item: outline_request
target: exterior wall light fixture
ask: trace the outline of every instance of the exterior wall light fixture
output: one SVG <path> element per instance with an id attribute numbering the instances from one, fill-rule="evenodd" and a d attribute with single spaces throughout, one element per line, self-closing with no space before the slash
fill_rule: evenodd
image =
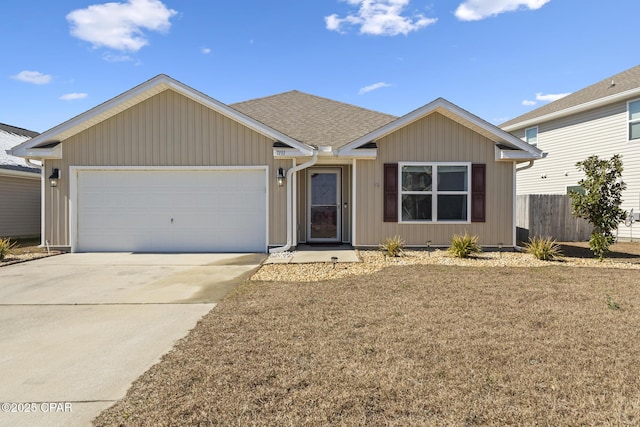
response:
<path id="1" fill-rule="evenodd" d="M 279 169 L 278 167 L 277 180 L 277 185 L 280 187 L 284 186 L 286 178 L 284 170 L 281 166 Z"/>
<path id="2" fill-rule="evenodd" d="M 53 168 L 52 171 L 51 175 L 49 176 L 50 186 L 53 187 L 57 187 L 58 183 L 58 181 L 60 178 L 60 172 L 59 168 Z"/>

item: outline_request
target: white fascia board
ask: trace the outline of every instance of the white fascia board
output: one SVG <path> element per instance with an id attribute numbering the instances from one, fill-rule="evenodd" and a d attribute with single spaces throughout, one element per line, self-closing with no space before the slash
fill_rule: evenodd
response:
<path id="1" fill-rule="evenodd" d="M 26 147 L 22 148 L 22 150 L 19 155 L 14 151 L 17 147 L 12 150 L 12 155 L 32 159 L 63 159 L 62 150 L 62 143 L 60 143 L 50 148 L 30 148 Z"/>
<path id="2" fill-rule="evenodd" d="M 551 113 L 520 122 L 504 127 L 503 130 L 509 132 L 541 123 L 586 111 L 624 100 L 624 99 L 640 95 L 640 87 L 591 101 Z"/>
<path id="3" fill-rule="evenodd" d="M 540 159 L 545 158 L 547 153 L 543 153 L 542 151 L 540 155 L 534 155 L 529 152 L 518 150 L 506 150 L 495 147 L 495 161 L 513 161 L 536 160 Z"/>
<path id="4" fill-rule="evenodd" d="M 345 152 L 340 151 L 339 157 L 343 157 L 353 159 L 373 159 L 377 158 L 377 148 L 368 148 L 366 149 L 360 148 L 358 149 L 352 149 L 344 151 Z"/>
<path id="5" fill-rule="evenodd" d="M 300 157 L 307 157 L 310 155 L 307 153 L 295 148 L 279 147 L 273 147 L 273 158 L 288 159 Z"/>
<path id="6" fill-rule="evenodd" d="M 112 116 L 167 89 L 171 89 L 224 115 L 274 140 L 279 140 L 308 154 L 309 156 L 313 154 L 313 149 L 253 119 L 210 97 L 199 92 L 192 88 L 177 81 L 166 75 L 161 74 L 57 126 L 13 148 L 12 154 L 19 157 L 29 157 L 26 153 L 30 149 L 44 142 L 55 140 L 63 140 Z"/>
<path id="7" fill-rule="evenodd" d="M 529 152 L 532 156 L 541 156 L 541 151 L 507 132 L 474 115 L 443 98 L 438 98 L 430 103 L 409 113 L 390 123 L 346 145 L 339 150 L 339 156 L 344 152 L 348 152 L 364 144 L 381 138 L 395 131 L 440 109 L 447 111 L 457 116 L 463 121 L 467 122 L 495 136 L 496 142 L 501 142 L 511 145 L 515 148 Z"/>

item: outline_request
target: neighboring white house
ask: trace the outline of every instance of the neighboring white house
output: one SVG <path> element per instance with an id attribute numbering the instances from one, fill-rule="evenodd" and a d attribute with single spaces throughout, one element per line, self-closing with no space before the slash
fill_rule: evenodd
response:
<path id="1" fill-rule="evenodd" d="M 0 123 L 0 237 L 34 237 L 39 235 L 41 230 L 41 169 L 30 165 L 23 159 L 9 154 L 8 151 L 13 147 L 28 140 L 39 133 Z"/>
<path id="2" fill-rule="evenodd" d="M 621 154 L 624 167 L 623 180 L 628 186 L 623 195 L 622 208 L 628 211 L 633 209 L 636 214 L 640 213 L 640 65 L 638 65 L 502 124 L 501 128 L 548 153 L 548 157 L 538 161 L 529 169 L 518 172 L 517 194 L 566 194 L 570 189 L 575 188 L 584 176 L 576 167 L 576 163 L 592 155 L 596 155 L 607 160 L 616 154 Z M 636 222 L 633 228 L 621 223 L 617 233 L 620 238 L 640 238 L 640 222 Z"/>

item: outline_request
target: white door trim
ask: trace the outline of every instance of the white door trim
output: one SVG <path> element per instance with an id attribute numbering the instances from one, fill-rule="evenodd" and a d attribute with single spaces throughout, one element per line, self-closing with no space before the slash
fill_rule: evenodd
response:
<path id="1" fill-rule="evenodd" d="M 307 212 L 307 219 L 306 223 L 307 233 L 307 241 L 312 243 L 315 242 L 333 242 L 340 243 L 342 240 L 342 198 L 341 194 L 342 186 L 342 168 L 338 167 L 312 167 L 307 170 L 307 204 L 306 208 Z M 336 212 L 337 216 L 336 233 L 336 238 L 311 238 L 311 222 L 312 184 L 311 175 L 314 173 L 336 173 Z"/>
<path id="2" fill-rule="evenodd" d="M 264 253 L 268 252 L 269 238 L 269 168 L 266 164 L 256 166 L 69 166 L 69 228 L 69 239 L 71 248 L 71 252 L 76 252 L 78 245 L 78 220 L 77 216 L 78 184 L 78 173 L 84 171 L 173 171 L 222 171 L 227 170 L 231 171 L 236 170 L 264 170 L 265 176 L 266 193 L 265 198 L 265 234 L 266 232 Z"/>

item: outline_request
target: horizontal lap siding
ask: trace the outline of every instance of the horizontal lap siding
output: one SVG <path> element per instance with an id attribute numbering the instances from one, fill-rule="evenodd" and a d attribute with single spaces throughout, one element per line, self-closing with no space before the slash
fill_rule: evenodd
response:
<path id="1" fill-rule="evenodd" d="M 0 214 L 0 238 L 15 237 L 29 237 L 40 235 L 41 223 L 40 219 L 41 211 L 41 181 L 39 178 L 35 179 L 21 178 L 9 176 L 0 176 L 0 199 L 2 202 L 2 208 Z"/>
<path id="2" fill-rule="evenodd" d="M 566 194 L 566 187 L 575 185 L 585 176 L 575 168 L 576 163 L 594 154 L 607 159 L 616 154 L 621 154 L 624 168 L 623 179 L 627 185 L 627 189 L 623 194 L 623 209 L 640 212 L 640 142 L 628 142 L 627 102 L 624 101 L 573 116 L 542 123 L 538 127 L 538 148 L 549 153 L 547 158 L 536 161 L 533 168 L 517 173 L 517 194 Z M 619 228 L 619 236 L 626 238 L 631 237 L 631 229 L 622 225 Z M 524 133 L 524 129 L 512 133 L 521 138 Z M 640 236 L 640 232 L 635 231 L 636 238 Z M 540 178 L 543 174 L 547 178 Z"/>
<path id="3" fill-rule="evenodd" d="M 63 160 L 46 161 L 47 172 L 56 167 L 64 171 L 59 187 L 54 190 L 58 196 L 51 200 L 51 195 L 47 192 L 47 231 L 47 237 L 54 245 L 69 246 L 69 182 L 68 175 L 70 166 L 240 166 L 265 165 L 269 166 L 268 181 L 270 230 L 270 245 L 283 244 L 286 239 L 286 193 L 278 189 L 275 179 L 277 167 L 288 169 L 291 165 L 291 160 L 274 160 L 272 153 L 272 140 L 186 97 L 170 90 L 167 90 L 122 112 L 111 118 L 88 129 L 63 142 Z"/>
<path id="4" fill-rule="evenodd" d="M 486 138 L 436 112 L 405 127 L 378 141 L 378 156 L 376 160 L 359 160 L 356 167 L 357 203 L 356 245 L 367 246 L 379 245 L 386 237 L 400 235 L 408 245 L 424 245 L 429 240 L 435 245 L 449 245 L 453 234 L 467 232 L 480 235 L 480 243 L 484 245 L 511 244 L 513 240 L 513 166 L 511 162 L 499 163 L 495 162 L 494 143 Z M 486 223 L 455 224 L 403 224 L 383 222 L 383 163 L 413 162 L 466 162 L 486 164 Z"/>

